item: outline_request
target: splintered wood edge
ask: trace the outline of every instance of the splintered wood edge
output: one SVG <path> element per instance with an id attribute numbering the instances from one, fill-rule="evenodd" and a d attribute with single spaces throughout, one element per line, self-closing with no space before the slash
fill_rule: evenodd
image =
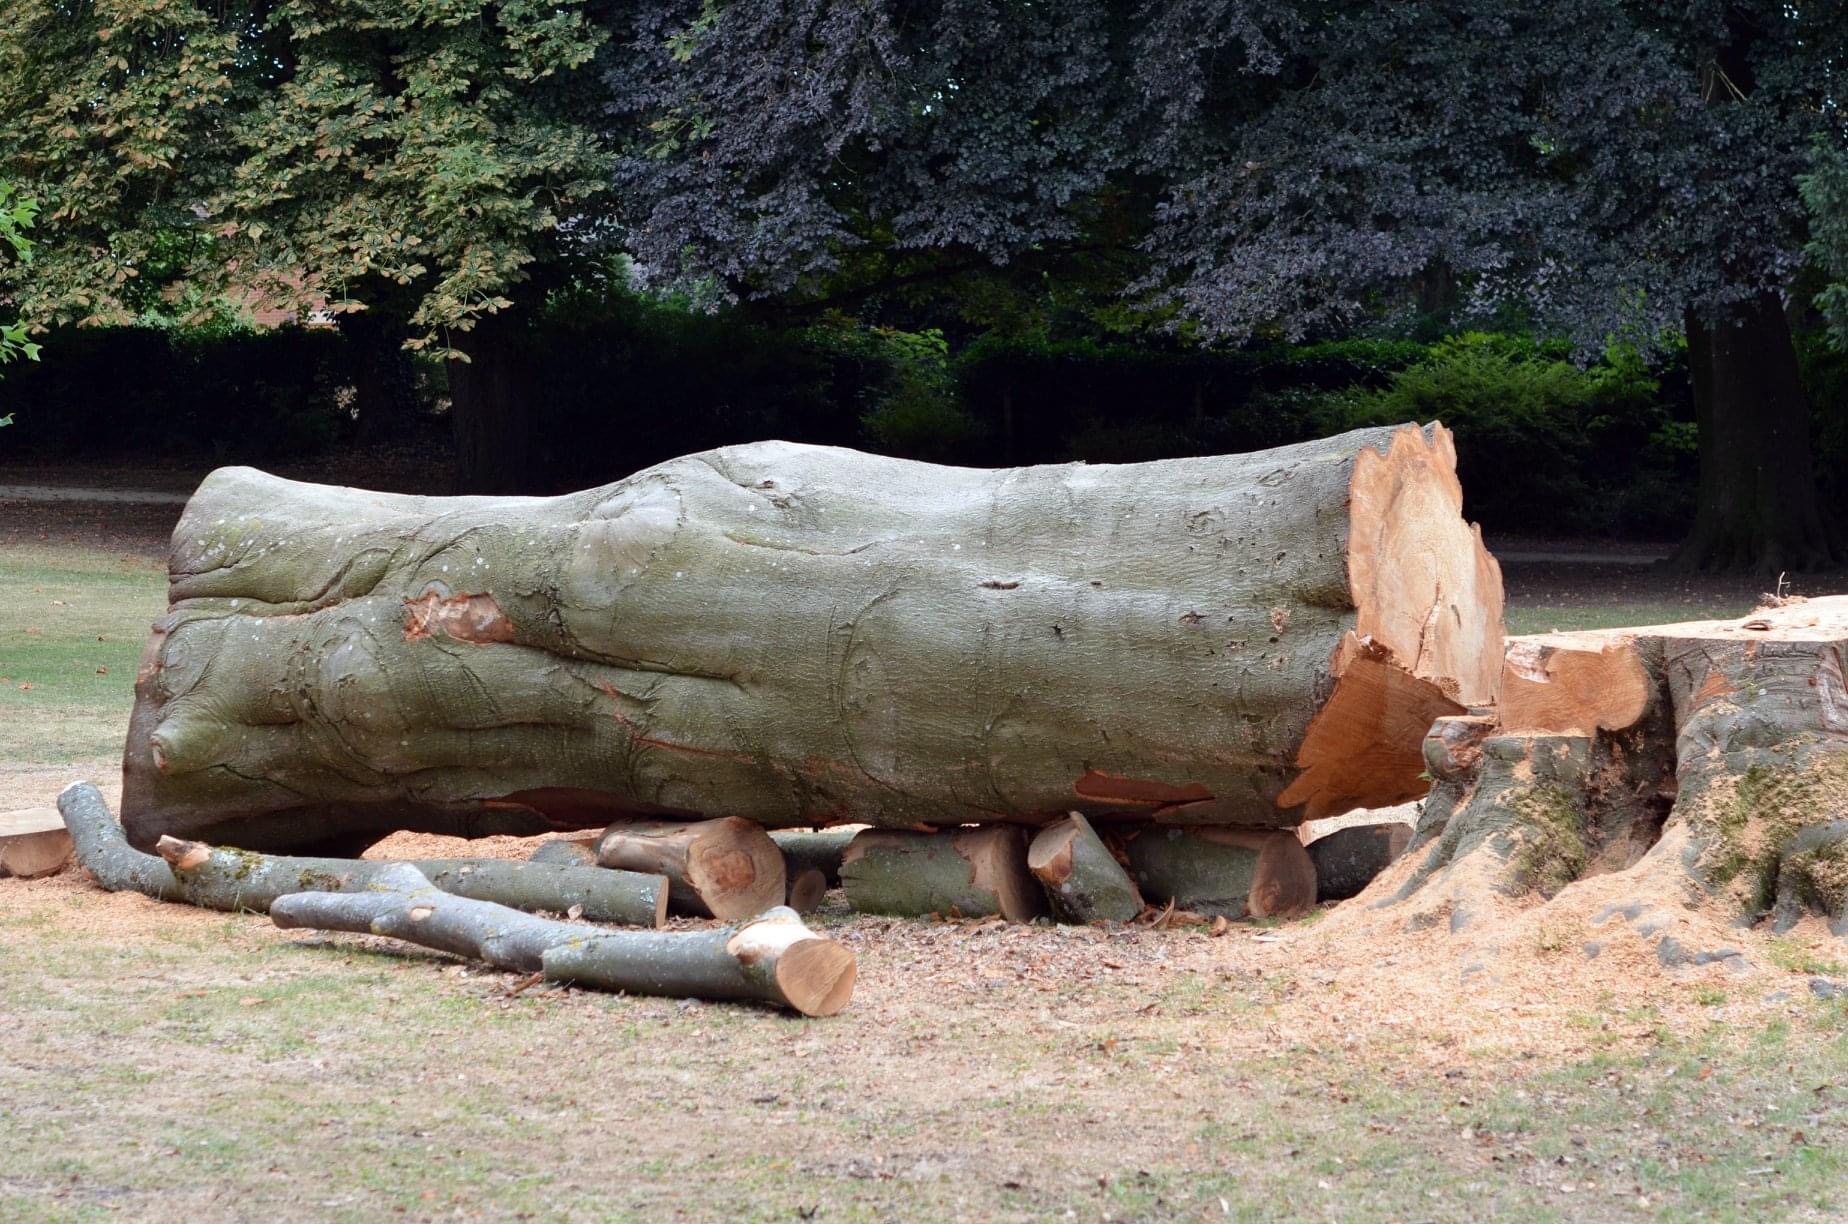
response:
<path id="1" fill-rule="evenodd" d="M 1483 544 L 1479 529 L 1464 521 L 1452 436 L 1440 423 L 1424 428 L 1407 425 L 1394 432 L 1384 452 L 1367 446 L 1356 455 L 1350 481 L 1347 556 L 1350 593 L 1355 605 L 1355 626 L 1337 645 L 1328 663 L 1333 689 L 1312 718 L 1296 755 L 1300 772 L 1275 800 L 1280 808 L 1302 807 L 1305 821 L 1364 807 L 1381 807 L 1421 797 L 1428 789 L 1422 754 L 1424 735 L 1438 717 L 1496 703 L 1503 668 L 1503 590 L 1499 565 Z"/>

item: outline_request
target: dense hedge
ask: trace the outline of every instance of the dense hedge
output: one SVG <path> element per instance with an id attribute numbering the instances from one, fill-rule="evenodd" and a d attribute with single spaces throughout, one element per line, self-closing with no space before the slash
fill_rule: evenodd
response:
<path id="1" fill-rule="evenodd" d="M 1372 422 L 1440 417 L 1456 430 L 1469 513 L 1493 529 L 1674 537 L 1690 518 L 1697 459 L 1686 371 L 1676 353 L 1650 367 L 1620 349 L 1585 368 L 1566 349 L 1508 335 L 1469 335 L 1440 341 L 1366 340 L 1230 352 L 1080 341 L 1049 343 L 979 340 L 954 354 L 940 333 L 876 328 L 843 317 L 791 328 L 643 302 L 560 299 L 527 331 L 533 424 L 547 472 L 543 492 L 610 480 L 664 458 L 734 441 L 777 436 L 978 465 L 1076 460 L 1102 462 L 1257 449 Z M 12 366 L 0 389 L 0 411 L 16 410 L 19 422 L 0 436 L 0 455 L 193 454 L 224 462 L 268 462 L 309 453 L 354 435 L 347 351 L 337 332 L 122 328 L 69 331 L 49 337 L 42 363 Z M 1815 408 L 1818 472 L 1825 497 L 1848 519 L 1848 360 L 1815 337 L 1803 337 L 1799 354 Z M 429 389 L 432 411 L 442 407 L 440 368 Z"/>

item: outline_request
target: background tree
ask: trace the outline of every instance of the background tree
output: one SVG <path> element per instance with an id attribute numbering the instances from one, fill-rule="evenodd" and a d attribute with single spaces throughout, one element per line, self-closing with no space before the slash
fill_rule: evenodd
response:
<path id="1" fill-rule="evenodd" d="M 735 294 L 788 294 L 867 264 L 935 252 L 937 267 L 1085 250 L 1103 221 L 1146 262 L 1122 283 L 1124 299 L 1211 343 L 1327 334 L 1366 325 L 1440 285 L 1458 317 L 1524 318 L 1599 351 L 1612 339 L 1686 334 L 1702 440 L 1701 511 L 1679 559 L 1691 567 L 1809 568 L 1837 558 L 1816 503 L 1804 399 L 1783 307 L 1807 238 L 1795 182 L 1817 137 L 1841 140 L 1826 118 L 1833 54 L 1848 38 L 1848 11 L 1836 5 L 1720 0 L 1668 4 L 1575 0 L 1540 7 L 1501 0 L 1276 5 L 1234 0 L 1150 0 L 1132 12 L 1091 0 L 1002 12 L 1000 5 L 786 0 L 722 7 L 664 0 L 638 21 L 612 83 L 617 115 L 652 138 L 636 141 L 617 169 L 636 254 L 661 275 L 710 279 Z"/>
<path id="2" fill-rule="evenodd" d="M 512 487 L 523 475 L 516 381 L 499 368 L 518 356 L 517 336 L 501 322 L 517 298 L 535 299 L 571 260 L 584 235 L 571 228 L 608 191 L 609 165 L 592 128 L 598 78 L 589 70 L 606 38 L 592 0 L 446 0 L 417 4 L 354 0 L 334 8 L 307 0 L 218 4 L 133 0 L 102 6 L 19 0 L 0 13 L 0 169 L 42 199 L 59 235 L 36 264 L 7 281 L 37 321 L 98 323 L 133 319 L 145 297 L 136 284 L 163 258 L 174 283 L 209 293 L 255 289 L 273 304 L 333 303 L 359 351 L 361 413 L 390 415 L 393 356 L 405 344 L 458 355 L 453 389 L 463 483 L 481 489 Z"/>
<path id="3" fill-rule="evenodd" d="M 0 180 L 0 253 L 8 254 L 15 260 L 26 260 L 31 257 L 32 243 L 25 232 L 31 228 L 37 209 L 36 202 L 28 198 L 21 198 L 11 184 Z M 18 320 L 10 322 L 0 320 L 0 365 L 22 358 L 37 360 L 40 347 L 29 339 L 26 326 Z M 11 424 L 11 413 L 0 413 L 0 426 Z"/>

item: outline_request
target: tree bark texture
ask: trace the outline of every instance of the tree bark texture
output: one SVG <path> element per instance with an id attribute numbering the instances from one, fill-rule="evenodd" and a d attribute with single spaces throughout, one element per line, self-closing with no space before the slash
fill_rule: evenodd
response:
<path id="1" fill-rule="evenodd" d="M 551 980 L 639 994 L 768 1002 L 812 1016 L 834 1015 L 850 1001 L 856 962 L 850 950 L 809 930 L 793 911 L 780 907 L 736 928 L 681 932 L 620 932 L 538 917 L 492 903 L 458 897 L 434 886 L 412 864 L 394 864 L 364 892 L 301 892 L 278 898 L 269 910 L 274 923 L 284 929 L 310 928 L 376 934 L 483 961 L 497 968 L 527 973 L 539 972 Z"/>
<path id="2" fill-rule="evenodd" d="M 1676 567 L 1688 570 L 1747 570 L 1768 574 L 1824 568 L 1842 557 L 1823 522 L 1812 459 L 1810 413 L 1783 304 L 1775 294 L 1765 293 L 1721 309 L 1710 320 L 1691 310 L 1687 317 L 1688 352 L 1697 419 L 1700 472 L 1696 520 L 1674 560 Z"/>
<path id="3" fill-rule="evenodd" d="M 1408 426 L 1370 430 L 1255 454 L 1134 464 L 971 471 L 787 443 L 755 443 L 673 460 L 611 486 L 556 498 L 417 498 L 293 483 L 247 469 L 222 469 L 203 482 L 174 534 L 170 610 L 155 627 L 141 668 L 125 763 L 125 826 L 138 846 L 167 833 L 271 850 L 402 828 L 469 836 L 597 827 L 621 818 L 736 816 L 773 828 L 860 822 L 898 828 L 1052 822 L 1071 810 L 1172 822 L 1279 826 L 1422 794 L 1421 738 L 1435 716 L 1493 702 L 1501 676 L 1500 572 L 1464 519 L 1448 431 Z"/>
<path id="4" fill-rule="evenodd" d="M 841 876 L 846 896 L 855 909 L 865 912 L 909 916 L 937 915 L 970 917 L 998 915 L 1014 922 L 1029 921 L 1046 913 L 1046 897 L 1027 867 L 1027 835 L 1019 826 L 989 825 L 932 833 L 867 828 L 855 837 L 842 863 Z"/>
<path id="5" fill-rule="evenodd" d="M 1413 831 L 1412 825 L 1402 822 L 1385 822 L 1377 824 L 1355 825 L 1336 830 L 1307 844 L 1306 849 L 1315 871 L 1317 901 L 1342 900 L 1354 897 L 1401 855 L 1410 842 Z"/>
<path id="6" fill-rule="evenodd" d="M 160 855 L 146 854 L 130 845 L 99 791 L 88 783 L 69 786 L 58 800 L 75 845 L 77 861 L 108 891 L 135 891 L 162 900 L 179 901 L 214 910 L 266 912 L 277 898 L 300 891 L 347 892 L 371 888 L 396 862 L 264 855 L 169 837 L 159 840 Z M 666 919 L 668 886 L 665 877 L 589 867 L 479 859 L 417 860 L 411 863 L 432 885 L 461 896 L 523 909 L 563 913 L 575 909 L 590 920 L 656 927 Z"/>
<path id="7" fill-rule="evenodd" d="M 1173 902 L 1178 908 L 1201 914 L 1235 919 L 1297 916 L 1309 910 L 1316 902 L 1316 879 L 1313 865 L 1299 838 L 1290 832 L 1216 828 L 1147 827 L 1128 830 L 1125 839 L 1130 871 L 1143 895 L 1154 902 Z"/>
<path id="8" fill-rule="evenodd" d="M 1569 697 L 1554 705 L 1556 727 L 1504 729 L 1490 716 L 1439 719 L 1426 746 L 1435 784 L 1407 856 L 1417 865 L 1383 904 L 1415 902 L 1417 922 L 1444 915 L 1453 927 L 1466 926 L 1491 897 L 1553 896 L 1585 876 L 1629 870 L 1687 904 L 1718 902 L 1742 922 L 1772 921 L 1784 928 L 1811 911 L 1848 932 L 1848 847 L 1840 815 L 1848 809 L 1848 596 L 1790 601 L 1737 620 L 1554 635 L 1539 640 L 1557 676 L 1585 667 L 1644 677 L 1644 700 L 1636 702 L 1624 683 L 1614 699 Z M 1509 654 L 1531 660 L 1527 644 L 1517 638 Z M 1576 652 L 1581 662 L 1561 668 L 1563 659 Z"/>

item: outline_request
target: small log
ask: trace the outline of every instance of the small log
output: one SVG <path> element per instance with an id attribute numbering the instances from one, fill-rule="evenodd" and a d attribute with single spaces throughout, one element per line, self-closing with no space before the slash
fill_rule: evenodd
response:
<path id="1" fill-rule="evenodd" d="M 802 870 L 811 868 L 822 872 L 829 888 L 839 887 L 841 862 L 849 845 L 861 826 L 849 826 L 811 830 L 780 830 L 771 832 L 772 839 L 783 853 L 788 871 L 792 877 Z"/>
<path id="2" fill-rule="evenodd" d="M 437 887 L 410 864 L 393 864 L 367 891 L 355 893 L 301 892 L 277 899 L 269 911 L 278 928 L 315 928 L 381 935 L 480 960 L 501 969 L 525 973 L 540 972 L 549 980 L 641 994 L 770 1002 L 813 1017 L 836 1014 L 849 1002 L 857 969 L 852 951 L 809 930 L 794 912 L 778 906 L 738 928 L 679 932 L 616 932 L 534 916 L 496 904 L 458 897 Z"/>
<path id="3" fill-rule="evenodd" d="M 180 901 L 215 910 L 266 912 L 279 897 L 303 891 L 344 892 L 369 889 L 381 875 L 400 863 L 380 861 L 262 855 L 163 836 L 156 856 L 133 849 L 100 793 L 89 783 L 77 783 L 60 794 L 59 805 L 73 839 L 77 860 L 108 891 L 135 891 L 161 900 Z M 462 896 L 524 909 L 567 912 L 573 908 L 594 921 L 657 926 L 665 920 L 668 890 L 666 878 L 599 868 L 481 859 L 420 860 L 411 864 L 436 886 Z"/>
<path id="4" fill-rule="evenodd" d="M 1178 908 L 1206 915 L 1233 918 L 1291 917 L 1306 912 L 1316 902 L 1315 868 L 1297 836 L 1291 832 L 1203 827 L 1191 828 L 1154 826 L 1141 828 L 1126 838 L 1131 871 L 1144 896 L 1156 902 L 1174 902 Z"/>
<path id="5" fill-rule="evenodd" d="M 0 877 L 35 878 L 55 874 L 69 861 L 72 853 L 72 840 L 57 809 L 49 806 L 0 813 Z"/>
<path id="6" fill-rule="evenodd" d="M 529 862 L 582 866 L 599 866 L 596 851 L 596 838 L 571 837 L 549 840 L 536 849 L 529 857 Z"/>
<path id="7" fill-rule="evenodd" d="M 787 905 L 800 914 L 811 913 L 818 907 L 828 888 L 827 879 L 821 870 L 814 868 L 805 868 L 789 874 Z"/>
<path id="8" fill-rule="evenodd" d="M 1028 868 L 1044 887 L 1055 915 L 1065 922 L 1084 924 L 1099 921 L 1127 922 L 1135 918 L 1145 906 L 1133 880 L 1081 813 L 1073 812 L 1066 818 L 1035 835 L 1028 852 Z"/>
<path id="9" fill-rule="evenodd" d="M 907 916 L 959 914 L 966 917 L 997 914 L 1011 921 L 1026 922 L 1047 912 L 1045 895 L 1027 868 L 1027 834 L 1019 825 L 986 825 L 936 832 L 866 829 L 855 836 L 843 859 L 840 876 L 850 904 L 859 911 Z"/>
<path id="10" fill-rule="evenodd" d="M 1317 898 L 1323 901 L 1348 899 L 1357 895 L 1405 850 L 1413 833 L 1412 825 L 1403 821 L 1344 827 L 1308 843 L 1306 849 L 1316 873 Z"/>
<path id="11" fill-rule="evenodd" d="M 605 867 L 667 875 L 670 882 L 670 902 L 677 912 L 729 920 L 751 917 L 785 902 L 787 877 L 781 852 L 762 827 L 737 817 L 692 822 L 658 820 L 618 822 L 607 827 L 597 844 L 597 861 Z"/>

